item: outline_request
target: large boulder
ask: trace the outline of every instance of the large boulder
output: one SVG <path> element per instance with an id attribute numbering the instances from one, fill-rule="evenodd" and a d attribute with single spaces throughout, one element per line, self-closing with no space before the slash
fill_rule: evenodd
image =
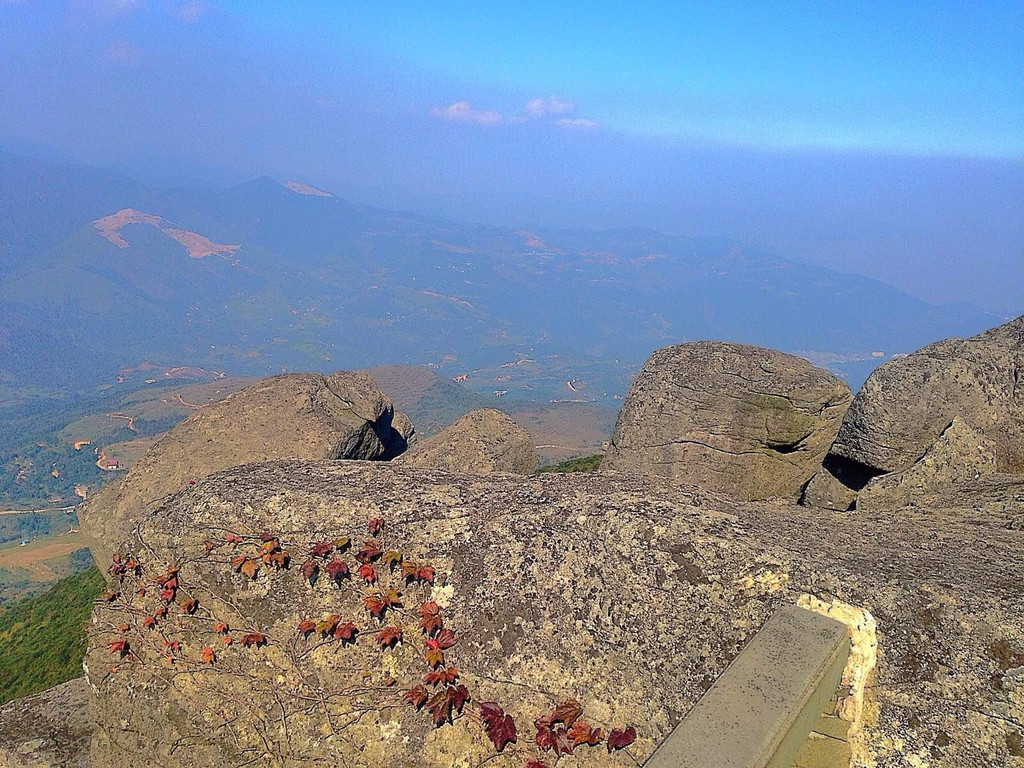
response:
<path id="1" fill-rule="evenodd" d="M 845 416 L 830 454 L 843 462 L 864 468 L 868 480 L 870 475 L 905 470 L 924 455 L 956 417 L 994 443 L 997 470 L 1012 473 L 1024 471 L 1024 382 L 1020 381 L 1024 365 L 1024 316 L 968 339 L 945 339 L 900 359 L 890 361 L 873 372 L 855 398 Z"/>
<path id="2" fill-rule="evenodd" d="M 0 768 L 86 768 L 90 765 L 89 746 L 92 729 L 88 714 L 88 689 L 84 678 L 78 678 L 32 696 L 10 702 L 0 708 Z"/>
<path id="3" fill-rule="evenodd" d="M 1021 767 L 1021 720 L 1024 713 L 1024 579 L 1022 532 L 985 523 L 969 524 L 937 510 L 865 517 L 776 503 L 739 502 L 658 479 L 609 474 L 509 476 L 456 475 L 415 467 L 363 462 L 269 462 L 227 469 L 165 500 L 144 514 L 121 550 L 120 578 L 111 577 L 112 594 L 96 604 L 86 661 L 95 724 L 91 758 L 105 768 L 143 765 L 196 768 L 244 764 L 521 768 L 530 758 L 556 762 L 533 743 L 535 719 L 573 697 L 583 706 L 584 719 L 607 733 L 612 728 L 636 727 L 629 755 L 580 745 L 566 765 L 624 766 L 642 763 L 778 607 L 795 603 L 839 618 L 852 628 L 853 650 L 839 712 L 854 724 L 850 732 L 853 766 Z M 514 719 L 518 741 L 497 756 L 478 718 L 480 702 L 496 701 Z M 444 657 L 439 676 L 458 677 L 451 687 L 425 683 L 426 626 Z M 379 581 L 368 588 L 355 570 L 368 561 Z M 431 707 L 443 717 L 451 704 L 454 724 L 431 725 Z M 433 635 L 436 614 L 455 636 Z M 423 710 L 418 685 L 431 689 Z"/>
<path id="4" fill-rule="evenodd" d="M 387 460 L 404 451 L 413 428 L 401 413 L 397 418 L 402 432 L 393 427 L 396 415 L 391 403 L 366 372 L 339 371 L 327 376 L 317 373 L 293 373 L 263 379 L 201 409 L 167 432 L 123 478 L 103 488 L 79 508 L 79 516 L 97 559 L 106 559 L 112 546 L 149 504 L 215 471 L 254 461 L 279 458 Z"/>
<path id="5" fill-rule="evenodd" d="M 418 442 L 398 459 L 399 463 L 465 473 L 484 474 L 499 472 L 530 474 L 538 468 L 538 456 L 529 434 L 508 415 L 495 409 L 486 408 L 469 412 L 435 435 Z"/>
<path id="6" fill-rule="evenodd" d="M 885 507 L 892 508 L 916 506 L 943 488 L 959 487 L 998 471 L 995 443 L 970 426 L 957 415 L 919 460 L 902 471 L 888 473 L 874 478 L 857 494 L 857 510 L 874 511 Z"/>
<path id="7" fill-rule="evenodd" d="M 852 396 L 844 382 L 800 358 L 769 349 L 729 343 L 703 341 L 667 347 L 656 351 L 643 366 L 624 401 L 602 469 L 647 473 L 697 485 L 745 499 L 762 499 L 774 496 L 794 498 L 816 470 L 834 438 Z"/>

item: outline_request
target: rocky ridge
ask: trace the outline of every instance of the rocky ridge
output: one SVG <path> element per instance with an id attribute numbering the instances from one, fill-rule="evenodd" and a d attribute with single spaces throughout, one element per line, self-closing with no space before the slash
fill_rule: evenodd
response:
<path id="1" fill-rule="evenodd" d="M 284 374 L 259 381 L 197 411 L 167 432 L 123 478 L 104 487 L 80 507 L 79 514 L 97 559 L 108 559 L 111 549 L 146 506 L 216 471 L 255 460 L 280 458 L 385 460 L 402 453 L 413 433 L 412 425 L 400 412 L 397 417 L 390 400 L 378 389 L 368 373 L 340 370 L 327 376 L 316 373 Z"/>

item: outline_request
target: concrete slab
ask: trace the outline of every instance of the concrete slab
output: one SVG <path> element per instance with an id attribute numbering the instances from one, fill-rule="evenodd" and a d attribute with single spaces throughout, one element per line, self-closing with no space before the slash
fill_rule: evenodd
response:
<path id="1" fill-rule="evenodd" d="M 646 763 L 644 768 L 789 768 L 837 690 L 849 652 L 850 642 L 847 627 L 838 621 L 792 605 L 777 611 Z"/>

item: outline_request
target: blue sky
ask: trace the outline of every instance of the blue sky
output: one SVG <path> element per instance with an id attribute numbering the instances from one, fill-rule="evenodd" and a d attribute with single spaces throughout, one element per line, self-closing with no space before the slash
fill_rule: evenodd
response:
<path id="1" fill-rule="evenodd" d="M 1024 3 L 878 3 L 798 2 L 776 3 L 586 3 L 528 2 L 510 3 L 308 2 L 293 4 L 227 2 L 223 8 L 245 20 L 283 50 L 329 60 L 340 52 L 354 53 L 394 70 L 420 72 L 428 95 L 458 103 L 468 98 L 474 110 L 515 114 L 524 96 L 553 95 L 574 103 L 580 115 L 610 129 L 646 135 L 701 139 L 752 146 L 855 148 L 921 154 L 1024 155 Z M 428 87 L 436 81 L 462 85 L 463 92 Z"/>
<path id="2" fill-rule="evenodd" d="M 987 2 L 562 3 L 558 2 L 259 2 L 231 0 L 0 0 L 0 142 L 34 142 L 154 184 L 235 184 L 262 174 L 311 182 L 360 202 L 471 221 L 530 228 L 647 226 L 682 235 L 723 235 L 803 261 L 876 277 L 932 301 L 969 301 L 999 312 L 1024 313 L 1024 3 Z"/>

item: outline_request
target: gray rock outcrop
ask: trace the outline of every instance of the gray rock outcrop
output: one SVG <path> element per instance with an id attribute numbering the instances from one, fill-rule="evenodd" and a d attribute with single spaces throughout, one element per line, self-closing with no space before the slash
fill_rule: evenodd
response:
<path id="1" fill-rule="evenodd" d="M 208 477 L 146 512 L 122 550 L 141 557 L 140 576 L 126 575 L 114 599 L 96 604 L 86 661 L 94 722 L 92 760 L 105 768 L 241 765 L 252 758 L 271 765 L 449 766 L 482 764 L 520 768 L 530 758 L 552 758 L 533 746 L 534 720 L 566 697 L 579 700 L 589 723 L 606 729 L 635 725 L 638 737 L 628 756 L 582 745 L 566 763 L 602 767 L 641 764 L 777 608 L 794 602 L 836 617 L 850 625 L 855 644 L 840 712 L 853 723 L 849 738 L 856 766 L 905 765 L 915 755 L 932 768 L 1023 765 L 1018 752 L 1024 701 L 1024 630 L 1022 532 L 987 522 L 978 525 L 938 511 L 863 516 L 775 503 L 739 502 L 655 478 L 600 474 L 480 477 L 378 463 L 276 461 L 237 467 Z M 472 698 L 453 725 L 432 726 L 429 713 L 403 701 L 403 692 L 423 684 L 425 639 L 417 624 L 423 599 L 436 602 L 445 626 L 456 631 L 444 660 Z M 400 553 L 413 575 L 430 563 L 434 583 L 411 583 L 388 555 L 376 561 L 377 587 L 325 573 L 328 558 L 341 559 L 351 571 L 374 550 L 363 544 L 369 520 L 383 518 L 379 548 Z M 518 742 L 496 756 L 475 714 L 480 701 L 496 701 L 515 719 Z M 363 593 L 398 588 L 402 605 L 370 619 Z M 169 602 L 152 585 L 140 596 L 135 588 L 167 573 L 169 562 L 178 568 Z M 353 548 L 315 554 L 314 541 L 333 548 L 338 537 L 353 537 Z M 261 557 L 288 550 L 292 567 L 276 568 Z M 352 643 L 337 639 L 339 625 L 351 621 L 360 630 Z M 377 635 L 385 625 L 403 632 L 397 645 Z M 257 562 L 252 577 L 241 569 L 239 558 Z M 168 608 L 151 629 L 144 625 L 162 607 Z"/>
<path id="2" fill-rule="evenodd" d="M 399 463 L 472 474 L 489 474 L 495 472 L 530 474 L 538 468 L 538 456 L 530 435 L 508 415 L 495 409 L 486 408 L 469 412 L 435 435 L 418 442 L 398 459 Z"/>
<path id="3" fill-rule="evenodd" d="M 923 499 L 955 486 L 961 486 L 998 471 L 996 444 L 957 416 L 953 416 L 953 421 L 918 461 L 901 471 L 889 473 L 874 478 L 857 494 L 857 508 L 861 511 L 876 511 L 883 508 L 895 508 L 918 505 Z"/>
<path id="4" fill-rule="evenodd" d="M 89 745 L 92 729 L 88 714 L 88 688 L 84 678 L 78 678 L 35 695 L 11 702 L 0 708 L 0 768 L 86 768 L 89 764 Z"/>
<path id="5" fill-rule="evenodd" d="M 795 498 L 820 464 L 834 438 L 853 395 L 842 381 L 798 357 L 759 347 L 711 341 L 682 344 L 658 350 L 648 359 L 631 387 L 621 409 L 602 469 L 645 473 L 693 484 L 744 499 L 762 499 L 775 496 Z"/>
<path id="6" fill-rule="evenodd" d="M 997 470 L 1012 473 L 1024 471 L 1024 345 L 1024 316 L 967 339 L 945 339 L 900 359 L 890 361 L 874 371 L 857 394 L 845 417 L 830 454 L 876 474 L 906 470 L 924 455 L 956 417 L 994 443 Z"/>
<path id="7" fill-rule="evenodd" d="M 97 561 L 108 560 L 111 547 L 149 504 L 215 471 L 256 460 L 281 458 L 386 460 L 403 453 L 413 429 L 402 414 L 397 418 L 402 431 L 394 428 L 395 413 L 389 399 L 380 392 L 372 378 L 362 371 L 338 371 L 326 377 L 317 373 L 284 374 L 259 381 L 201 409 L 168 431 L 123 478 L 104 487 L 79 508 L 79 516 Z"/>

